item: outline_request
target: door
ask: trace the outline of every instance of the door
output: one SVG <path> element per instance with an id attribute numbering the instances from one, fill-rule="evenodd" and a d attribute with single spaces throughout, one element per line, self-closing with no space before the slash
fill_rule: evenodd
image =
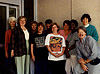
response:
<path id="1" fill-rule="evenodd" d="M 8 18 L 12 16 L 16 17 L 17 19 L 18 15 L 18 9 L 17 11 L 18 6 L 12 6 L 5 4 L 0 4 L 0 60 L 3 59 L 4 55 L 5 57 L 4 52 L 5 54 L 4 50 L 5 38 L 5 31 L 9 29 Z M 2 57 L 1 58 L 1 56 L 2 56 Z"/>

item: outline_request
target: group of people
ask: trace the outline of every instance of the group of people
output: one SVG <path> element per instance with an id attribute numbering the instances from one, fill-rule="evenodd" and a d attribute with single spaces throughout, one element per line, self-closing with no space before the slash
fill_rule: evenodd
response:
<path id="1" fill-rule="evenodd" d="M 19 17 L 17 23 L 17 27 L 16 24 L 16 18 L 14 17 L 10 17 L 9 19 L 10 29 L 6 31 L 5 36 L 5 48 L 6 64 L 8 68 L 12 68 L 9 70 L 11 70 L 13 74 L 80 74 L 85 72 L 86 70 L 88 73 L 89 74 L 99 74 L 100 70 L 100 48 L 99 48 L 97 43 L 98 39 L 98 34 L 95 27 L 88 23 L 92 20 L 91 19 L 89 14 L 83 14 L 81 18 L 82 23 L 83 21 L 83 26 L 78 27 L 78 23 L 76 20 L 72 19 L 71 21 L 67 20 L 66 19 L 63 23 L 63 30 L 60 30 L 60 28 L 58 24 L 54 22 L 50 19 L 48 19 L 45 21 L 45 25 L 41 22 L 32 21 L 30 24 L 30 25 L 27 29 L 27 23 L 26 25 L 27 20 L 26 17 L 22 16 Z M 45 28 L 46 25 L 46 30 Z"/>

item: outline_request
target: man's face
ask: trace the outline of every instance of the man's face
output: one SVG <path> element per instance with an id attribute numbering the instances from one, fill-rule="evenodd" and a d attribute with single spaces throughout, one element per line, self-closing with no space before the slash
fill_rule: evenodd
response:
<path id="1" fill-rule="evenodd" d="M 49 29 L 50 29 L 51 24 L 46 24 L 46 28 Z"/>
<path id="2" fill-rule="evenodd" d="M 83 39 L 86 35 L 86 33 L 81 29 L 78 30 L 78 35 L 80 39 Z"/>

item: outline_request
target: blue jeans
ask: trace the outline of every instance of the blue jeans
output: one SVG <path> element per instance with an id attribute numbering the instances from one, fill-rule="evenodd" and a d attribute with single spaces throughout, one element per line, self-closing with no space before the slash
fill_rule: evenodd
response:
<path id="1" fill-rule="evenodd" d="M 65 69 L 65 60 L 55 61 L 53 61 L 49 60 L 48 63 L 48 74 L 66 74 Z"/>
<path id="2" fill-rule="evenodd" d="M 35 63 L 35 74 L 47 74 L 47 60 L 39 61 L 41 60 L 36 60 Z"/>

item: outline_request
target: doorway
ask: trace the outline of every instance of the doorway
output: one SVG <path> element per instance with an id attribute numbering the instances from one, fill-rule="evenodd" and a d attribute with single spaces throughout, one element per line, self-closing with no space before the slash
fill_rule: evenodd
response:
<path id="1" fill-rule="evenodd" d="M 12 16 L 16 17 L 17 19 L 18 15 L 18 11 L 19 13 L 18 8 L 18 6 L 14 6 L 5 4 L 0 4 L 0 58 L 1 60 L 0 61 L 3 61 L 5 54 L 5 48 L 4 50 L 5 46 L 4 48 L 5 44 L 5 31 L 9 29 L 8 18 Z"/>

